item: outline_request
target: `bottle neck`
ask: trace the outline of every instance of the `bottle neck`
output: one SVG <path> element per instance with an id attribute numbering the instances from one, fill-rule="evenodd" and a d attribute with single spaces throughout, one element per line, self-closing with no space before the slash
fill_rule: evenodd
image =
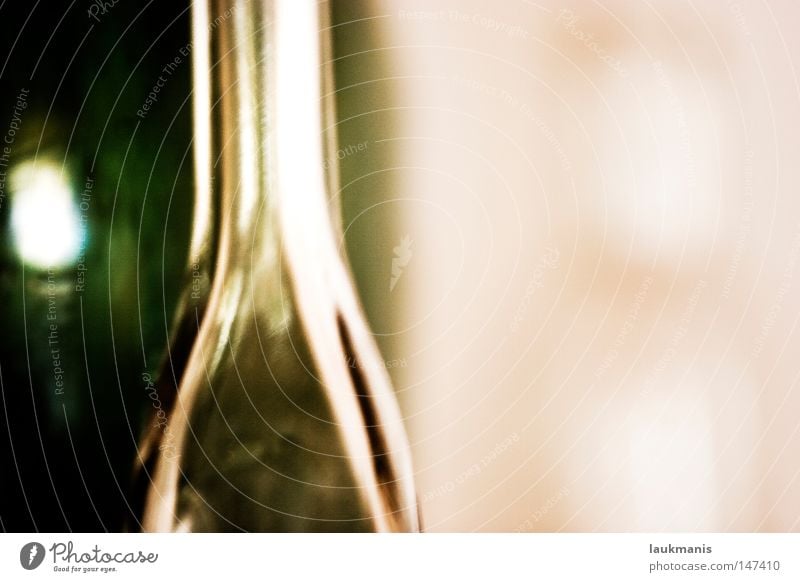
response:
<path id="1" fill-rule="evenodd" d="M 324 167 L 324 149 L 331 132 L 323 132 L 323 115 L 330 112 L 330 96 L 322 98 L 328 64 L 322 65 L 325 45 L 321 40 L 321 9 L 316 1 L 294 1 L 250 2 L 242 0 L 223 0 L 214 4 L 206 25 L 196 25 L 210 41 L 209 68 L 212 74 L 198 84 L 198 102 L 205 101 L 208 113 L 198 111 L 202 128 L 198 130 L 199 161 L 199 184 L 216 184 L 220 188 L 220 235 L 217 268 L 231 290 L 238 288 L 233 280 L 242 273 L 242 264 L 250 266 L 249 275 L 259 280 L 279 280 L 287 276 L 307 294 L 315 289 L 330 291 L 331 281 L 341 278 L 334 224 L 338 224 L 338 207 L 331 208 L 327 195 L 335 175 Z M 278 322 L 287 321 L 289 314 L 272 308 L 270 318 Z"/>
<path id="2" fill-rule="evenodd" d="M 335 174 L 325 172 L 325 147 L 336 147 L 332 136 L 325 133 L 324 115 L 332 115 L 330 97 L 329 63 L 325 63 L 327 23 L 316 0 L 220 0 L 194 3 L 194 42 L 210 48 L 195 46 L 197 180 L 201 185 L 214 184 L 213 197 L 219 198 L 219 230 L 215 272 L 206 313 L 198 338 L 203 351 L 194 350 L 195 364 L 182 383 L 175 421 L 178 444 L 186 440 L 187 424 L 205 385 L 205 370 L 216 370 L 231 345 L 252 340 L 247 329 L 255 323 L 277 345 L 301 343 L 313 361 L 315 388 L 330 405 L 341 442 L 341 464 L 348 466 L 377 531 L 418 529 L 410 459 L 401 420 L 386 372 L 382 369 L 337 244 L 338 216 L 334 221 L 327 193 L 336 191 Z M 146 522 L 148 529 L 169 529 L 178 478 L 177 464 L 161 463 L 155 487 L 169 496 L 159 499 Z M 286 382 L 296 382 L 310 372 L 299 361 L 288 368 Z"/>
<path id="3" fill-rule="evenodd" d="M 233 275 L 233 263 L 244 260 L 257 279 L 275 287 L 264 295 L 264 312 L 274 333 L 297 318 L 316 364 L 319 378 L 336 413 L 355 474 L 381 530 L 418 528 L 411 462 L 402 421 L 386 370 L 381 365 L 338 245 L 341 235 L 336 167 L 323 162 L 336 151 L 331 50 L 328 4 L 310 0 L 219 0 L 212 16 L 212 47 L 218 38 L 218 58 L 211 63 L 212 79 L 218 79 L 218 107 L 221 118 L 214 162 L 222 169 L 223 247 L 228 254 L 219 265 Z"/>

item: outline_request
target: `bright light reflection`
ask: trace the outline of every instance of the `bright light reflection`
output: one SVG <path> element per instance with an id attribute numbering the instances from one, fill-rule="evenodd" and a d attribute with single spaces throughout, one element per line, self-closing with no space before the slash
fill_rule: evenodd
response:
<path id="1" fill-rule="evenodd" d="M 81 251 L 82 240 L 79 216 L 72 191 L 65 174 L 59 165 L 39 160 L 22 163 L 12 170 L 9 181 L 14 194 L 11 213 L 11 225 L 16 251 L 23 262 L 32 266 L 44 269 L 63 267 L 74 263 Z"/>

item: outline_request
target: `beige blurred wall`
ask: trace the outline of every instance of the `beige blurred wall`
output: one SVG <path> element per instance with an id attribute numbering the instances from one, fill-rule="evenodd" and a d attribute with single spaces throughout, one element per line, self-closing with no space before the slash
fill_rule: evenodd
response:
<path id="1" fill-rule="evenodd" d="M 424 522 L 431 531 L 800 530 L 800 402 L 798 258 L 800 251 L 800 83 L 798 76 L 800 41 L 793 33 L 800 11 L 791 1 L 639 2 L 415 1 L 385 0 L 337 5 L 336 30 L 340 146 L 366 142 L 362 150 L 341 157 L 346 240 L 367 310 L 397 388 L 411 440 Z"/>

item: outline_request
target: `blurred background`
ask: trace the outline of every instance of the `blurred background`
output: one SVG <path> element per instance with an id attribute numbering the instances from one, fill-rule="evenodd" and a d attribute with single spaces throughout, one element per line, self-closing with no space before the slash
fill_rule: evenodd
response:
<path id="1" fill-rule="evenodd" d="M 345 246 L 369 320 L 396 388 L 411 443 L 423 523 L 431 531 L 800 531 L 799 334 L 798 256 L 800 249 L 799 105 L 797 7 L 791 2 L 582 2 L 365 0 L 332 3 L 338 115 L 339 152 L 328 162 L 340 165 Z M 184 270 L 191 215 L 191 126 L 189 66 L 175 62 L 189 44 L 188 3 L 5 3 L 0 6 L 0 173 L 0 293 L 2 401 L 0 523 L 5 530 L 119 530 L 130 509 L 125 493 L 150 381 L 163 355 L 179 291 L 191 283 Z"/>
<path id="2" fill-rule="evenodd" d="M 188 66 L 162 70 L 189 43 L 188 3 L 136 5 L 132 3 L 3 2 L 0 6 L 0 219 L 2 234 L 0 257 L 0 373 L 2 393 L 0 425 L 0 527 L 9 531 L 119 531 L 129 519 L 131 471 L 144 413 L 151 406 L 147 384 L 163 356 L 178 294 L 187 281 L 184 274 L 192 206 L 190 71 Z M 141 111 L 160 76 L 167 80 L 149 111 Z"/>

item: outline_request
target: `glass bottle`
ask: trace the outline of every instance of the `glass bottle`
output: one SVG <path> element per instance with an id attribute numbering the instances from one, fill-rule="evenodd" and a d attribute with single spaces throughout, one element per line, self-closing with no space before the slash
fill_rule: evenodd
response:
<path id="1" fill-rule="evenodd" d="M 148 531 L 412 531 L 419 529 L 410 457 L 401 418 L 387 375 L 366 324 L 337 241 L 341 238 L 337 208 L 325 194 L 335 192 L 336 174 L 324 169 L 325 150 L 335 146 L 325 123 L 333 118 L 327 4 L 309 0 L 217 0 L 193 3 L 192 59 L 194 71 L 196 183 L 219 198 L 215 261 L 205 312 L 179 380 L 176 398 L 158 432 L 144 440 L 151 459 L 141 470 L 146 482 L 142 527 Z"/>

